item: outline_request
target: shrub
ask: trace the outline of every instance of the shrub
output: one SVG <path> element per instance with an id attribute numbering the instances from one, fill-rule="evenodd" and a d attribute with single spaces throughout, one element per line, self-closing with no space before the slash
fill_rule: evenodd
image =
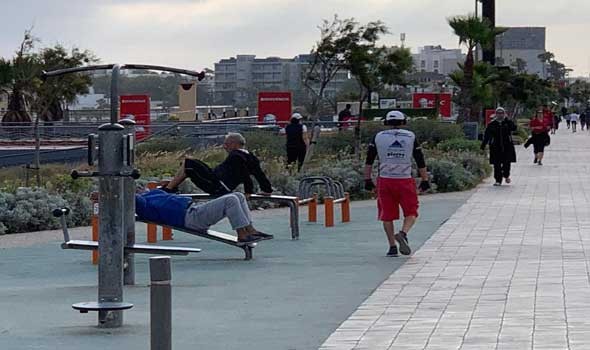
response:
<path id="1" fill-rule="evenodd" d="M 437 186 L 438 191 L 442 192 L 461 191 L 469 189 L 475 186 L 478 182 L 477 178 L 460 164 L 444 159 L 429 159 L 427 163 L 432 176 L 432 180 Z"/>
<path id="2" fill-rule="evenodd" d="M 141 156 L 146 153 L 150 153 L 171 152 L 176 152 L 185 151 L 191 149 L 191 144 L 187 138 L 179 137 L 167 136 L 169 137 L 155 137 L 144 142 L 138 144 L 137 149 L 137 154 Z"/>
<path id="3" fill-rule="evenodd" d="M 438 144 L 438 148 L 444 152 L 470 152 L 477 153 L 481 152 L 480 147 L 480 143 L 479 141 L 464 139 L 466 138 L 451 138 L 453 139 L 444 140 Z"/>
<path id="4" fill-rule="evenodd" d="M 433 147 L 442 141 L 459 138 L 464 138 L 464 134 L 460 126 L 456 124 L 446 123 L 430 120 L 421 119 L 417 120 L 412 120 L 408 125 L 408 129 L 415 133 L 418 141 L 422 143 L 427 143 L 428 145 Z"/>
<path id="5" fill-rule="evenodd" d="M 67 218 L 68 225 L 88 225 L 90 221 L 91 209 L 91 204 L 87 197 L 79 194 L 69 193 L 69 201 L 58 195 L 52 195 L 47 190 L 38 188 L 20 188 L 14 193 L 0 192 L 0 221 L 2 225 L 0 232 L 7 233 L 11 233 L 35 231 L 60 228 L 59 220 L 52 215 L 52 209 L 63 207 L 67 207 L 71 209 L 71 213 Z"/>
<path id="6" fill-rule="evenodd" d="M 286 141 L 284 136 L 280 135 L 273 131 L 246 131 L 241 134 L 246 138 L 246 148 L 255 154 L 260 157 L 280 157 L 286 155 L 286 150 L 285 145 Z"/>
<path id="7" fill-rule="evenodd" d="M 475 176 L 477 182 L 482 180 L 491 174 L 492 169 L 486 157 L 479 154 L 467 152 L 457 153 L 454 157 L 455 162 L 463 166 L 463 168 Z M 477 183 L 473 184 L 476 185 Z"/>

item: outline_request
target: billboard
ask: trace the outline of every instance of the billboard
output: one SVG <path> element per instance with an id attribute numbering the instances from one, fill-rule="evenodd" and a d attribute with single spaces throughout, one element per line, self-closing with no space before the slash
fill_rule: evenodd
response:
<path id="1" fill-rule="evenodd" d="M 438 100 L 438 111 L 442 118 L 450 118 L 452 115 L 452 101 L 450 93 L 413 93 L 413 108 L 437 108 L 436 104 Z"/>
<path id="2" fill-rule="evenodd" d="M 258 92 L 258 122 L 263 123 L 265 119 L 269 121 L 274 119 L 278 123 L 283 125 L 289 123 L 292 113 L 292 97 L 291 92 Z M 274 116 L 273 119 L 270 115 Z"/>
<path id="3" fill-rule="evenodd" d="M 120 95 L 120 119 L 124 119 L 131 114 L 136 123 L 136 140 L 140 141 L 147 137 L 150 132 L 149 128 L 150 122 L 150 95 Z"/>

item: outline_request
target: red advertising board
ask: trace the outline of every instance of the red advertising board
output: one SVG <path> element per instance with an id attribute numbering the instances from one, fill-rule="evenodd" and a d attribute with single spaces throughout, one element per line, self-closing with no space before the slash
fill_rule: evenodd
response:
<path id="1" fill-rule="evenodd" d="M 291 92 L 258 92 L 258 122 L 262 123 L 266 121 L 270 122 L 269 118 L 264 119 L 268 115 L 274 115 L 277 123 L 281 124 L 285 124 L 289 122 L 292 114 L 292 97 Z"/>
<path id="2" fill-rule="evenodd" d="M 443 118 L 450 118 L 452 111 L 451 112 L 452 104 L 451 99 L 452 97 L 450 93 L 413 93 L 413 108 L 437 108 L 436 104 L 437 100 L 439 105 L 438 107 L 439 113 Z"/>
<path id="3" fill-rule="evenodd" d="M 120 98 L 120 119 L 124 119 L 132 116 L 136 123 L 136 139 L 140 141 L 147 137 L 150 132 L 149 126 L 150 124 L 150 95 L 122 95 Z"/>

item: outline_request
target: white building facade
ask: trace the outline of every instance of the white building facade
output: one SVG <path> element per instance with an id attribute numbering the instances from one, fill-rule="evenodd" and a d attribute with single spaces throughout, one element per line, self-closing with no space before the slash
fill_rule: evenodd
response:
<path id="1" fill-rule="evenodd" d="M 460 49 L 446 49 L 439 45 L 436 46 L 430 45 L 419 48 L 419 54 L 412 54 L 416 72 L 427 72 L 447 75 L 459 69 L 458 64 L 465 62 L 465 54 L 462 53 Z"/>

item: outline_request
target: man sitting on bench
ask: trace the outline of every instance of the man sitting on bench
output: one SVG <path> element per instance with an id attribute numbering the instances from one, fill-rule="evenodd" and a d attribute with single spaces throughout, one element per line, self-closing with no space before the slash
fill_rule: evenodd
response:
<path id="1" fill-rule="evenodd" d="M 158 189 L 136 194 L 135 199 L 137 216 L 141 220 L 174 227 L 185 228 L 196 231 L 204 232 L 227 216 L 232 227 L 237 233 L 239 243 L 247 244 L 273 238 L 274 236 L 257 231 L 253 226 L 249 208 L 245 196 L 241 193 L 230 193 L 204 203 L 193 203 L 192 198 L 176 195 Z"/>
<path id="2" fill-rule="evenodd" d="M 272 192 L 272 187 L 270 182 L 260 167 L 260 162 L 258 158 L 245 149 L 246 140 L 240 133 L 228 133 L 225 138 L 223 148 L 228 152 L 228 156 L 223 162 L 213 169 L 201 161 L 187 158 L 175 176 L 162 190 L 172 193 L 177 192 L 177 187 L 188 177 L 198 187 L 202 190 L 212 195 L 218 196 L 232 192 L 238 185 L 243 184 L 246 197 L 254 192 L 254 186 L 250 175 L 254 176 L 260 186 L 263 195 L 270 195 Z"/>

